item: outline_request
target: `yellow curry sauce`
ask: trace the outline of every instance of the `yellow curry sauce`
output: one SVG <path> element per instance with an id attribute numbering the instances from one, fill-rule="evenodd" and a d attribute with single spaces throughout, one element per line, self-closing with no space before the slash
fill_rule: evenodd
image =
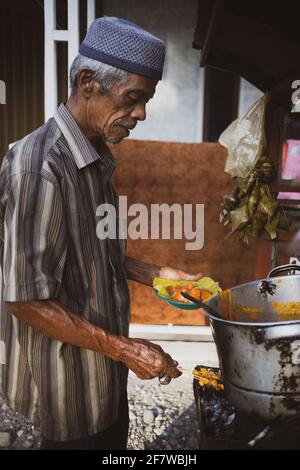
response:
<path id="1" fill-rule="evenodd" d="M 259 320 L 260 311 L 260 307 L 246 307 L 239 304 L 234 304 L 232 300 L 232 292 L 228 289 L 220 292 L 220 299 L 221 315 L 224 319 L 232 321 L 236 321 L 241 320 L 241 315 L 245 315 L 249 320 L 255 321 Z M 272 302 L 271 304 L 279 320 L 287 321 L 298 320 L 300 319 L 300 302 Z"/>

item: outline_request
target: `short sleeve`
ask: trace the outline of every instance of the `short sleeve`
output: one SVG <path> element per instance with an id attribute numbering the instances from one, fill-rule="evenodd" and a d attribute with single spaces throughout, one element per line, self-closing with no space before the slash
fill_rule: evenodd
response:
<path id="1" fill-rule="evenodd" d="M 60 289 L 67 251 L 67 231 L 64 213 L 64 203 L 60 187 L 55 181 L 51 181 L 38 174 L 26 172 L 11 176 L 6 188 L 4 219 L 3 270 L 3 282 L 4 286 L 3 297 L 4 301 L 18 301 L 39 300 L 56 298 Z"/>

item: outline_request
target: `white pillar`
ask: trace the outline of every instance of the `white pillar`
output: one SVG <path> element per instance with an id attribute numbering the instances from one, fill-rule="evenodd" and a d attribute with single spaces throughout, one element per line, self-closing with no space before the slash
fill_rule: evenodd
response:
<path id="1" fill-rule="evenodd" d="M 44 66 L 44 98 L 45 116 L 45 120 L 52 116 L 57 104 L 57 66 L 56 45 L 53 39 L 53 34 L 56 28 L 56 0 L 46 0 L 44 3 L 44 22 L 45 34 L 44 41 L 45 45 Z"/>
<path id="2" fill-rule="evenodd" d="M 64 41 L 68 43 L 68 71 L 70 71 L 70 67 L 74 59 L 78 52 L 79 44 L 79 0 L 68 0 L 68 30 L 56 30 L 56 0 L 45 0 L 44 3 L 45 52 L 44 58 L 45 62 L 44 73 L 44 89 L 45 121 L 52 117 L 58 105 L 57 62 L 56 43 L 59 41 Z"/>
<path id="3" fill-rule="evenodd" d="M 70 68 L 73 61 L 78 53 L 80 39 L 79 16 L 79 0 L 68 0 L 68 38 L 69 36 L 68 43 L 68 72 L 70 72 Z"/>
<path id="4" fill-rule="evenodd" d="M 87 28 L 89 27 L 93 20 L 94 21 L 95 19 L 95 0 L 87 0 Z"/>
<path id="5" fill-rule="evenodd" d="M 6 104 L 6 85 L 4 81 L 0 80 L 0 104 Z"/>

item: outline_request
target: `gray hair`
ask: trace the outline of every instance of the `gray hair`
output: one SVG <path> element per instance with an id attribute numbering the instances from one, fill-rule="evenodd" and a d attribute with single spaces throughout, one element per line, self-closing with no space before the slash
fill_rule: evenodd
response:
<path id="1" fill-rule="evenodd" d="M 127 81 L 129 73 L 126 71 L 118 68 L 90 58 L 84 56 L 79 53 L 74 60 L 71 66 L 70 71 L 70 82 L 71 94 L 75 93 L 77 89 L 77 77 L 81 70 L 86 69 L 91 70 L 94 74 L 96 81 L 100 84 L 103 94 L 107 94 L 116 82 L 124 83 Z"/>

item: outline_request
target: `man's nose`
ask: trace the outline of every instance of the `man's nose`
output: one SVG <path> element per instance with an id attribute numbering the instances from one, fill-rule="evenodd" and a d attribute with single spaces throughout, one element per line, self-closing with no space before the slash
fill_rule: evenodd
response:
<path id="1" fill-rule="evenodd" d="M 131 117 L 137 120 L 138 120 L 142 121 L 146 119 L 146 104 L 144 103 L 141 103 L 137 104 L 131 114 Z"/>

